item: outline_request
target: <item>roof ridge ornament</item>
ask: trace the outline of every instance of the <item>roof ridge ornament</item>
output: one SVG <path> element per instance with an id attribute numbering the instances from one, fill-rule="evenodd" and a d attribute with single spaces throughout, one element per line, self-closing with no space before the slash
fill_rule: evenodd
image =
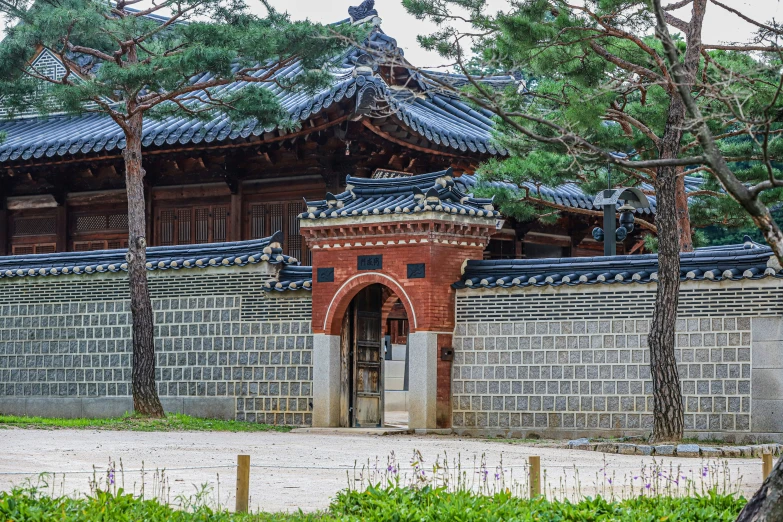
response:
<path id="1" fill-rule="evenodd" d="M 381 21 L 376 10 L 374 8 L 375 0 L 365 0 L 358 6 L 352 6 L 348 8 L 348 13 L 353 24 L 361 23 L 367 21 L 372 21 L 373 25 L 380 25 Z"/>

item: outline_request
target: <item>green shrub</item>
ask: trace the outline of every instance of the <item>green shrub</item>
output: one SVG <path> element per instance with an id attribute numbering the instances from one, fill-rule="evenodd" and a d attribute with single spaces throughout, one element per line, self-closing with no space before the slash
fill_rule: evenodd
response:
<path id="1" fill-rule="evenodd" d="M 492 496 L 475 495 L 467 492 L 448 492 L 442 489 L 369 488 L 363 492 L 356 491 L 341 493 L 333 503 L 330 510 L 334 517 L 397 522 L 442 521 L 458 520 L 462 522 L 497 521 L 581 521 L 656 522 L 675 521 L 679 522 L 734 521 L 745 503 L 744 499 L 726 495 L 711 494 L 707 496 L 674 498 L 670 497 L 645 496 L 632 499 L 612 502 L 602 498 L 586 499 L 579 502 L 535 500 L 524 499 L 505 493 L 499 493 Z"/>
<path id="2" fill-rule="evenodd" d="M 355 521 L 426 522 L 431 521 L 492 522 L 496 521 L 581 522 L 675 522 L 727 522 L 735 520 L 746 500 L 734 496 L 711 494 L 706 496 L 677 498 L 648 496 L 613 502 L 601 498 L 587 499 L 577 503 L 523 499 L 504 493 L 487 496 L 426 487 L 420 490 L 406 488 L 391 487 L 387 488 L 370 488 L 365 491 L 346 491 L 339 494 L 326 513 L 264 514 L 237 515 L 203 505 L 186 502 L 188 510 L 176 509 L 153 500 L 142 500 L 119 491 L 116 495 L 99 490 L 91 497 L 50 497 L 33 488 L 22 488 L 0 494 L 0 520 L 19 522 L 57 521 L 70 522 L 118 522 L 143 520 L 149 522 L 236 522 L 265 521 L 276 522 Z"/>

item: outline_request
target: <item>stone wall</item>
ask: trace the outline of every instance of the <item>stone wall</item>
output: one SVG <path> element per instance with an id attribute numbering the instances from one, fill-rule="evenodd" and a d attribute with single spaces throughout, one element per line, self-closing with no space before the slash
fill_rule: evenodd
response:
<path id="1" fill-rule="evenodd" d="M 312 393 L 312 337 L 310 327 L 311 308 L 309 291 L 265 294 L 260 285 L 269 278 L 258 265 L 242 267 L 150 272 L 150 286 L 155 313 L 156 371 L 159 392 L 167 410 L 193 414 L 280 424 L 311 425 Z M 96 274 L 0 280 L 0 412 L 66 416 L 96 416 L 119 415 L 130 409 L 131 343 L 130 314 L 126 274 Z"/>
<path id="2" fill-rule="evenodd" d="M 556 436 L 601 436 L 643 433 L 651 431 L 652 397 L 647 340 L 655 287 L 602 285 L 598 287 L 542 287 L 489 290 L 460 290 L 457 299 L 457 324 L 454 343 L 452 422 L 455 431 L 527 435 L 533 433 Z M 783 310 L 780 282 L 716 283 L 684 284 L 677 326 L 677 360 L 685 404 L 685 430 L 701 437 L 776 437 L 783 432 L 783 420 L 770 422 L 768 412 L 783 403 L 767 403 L 783 383 L 783 370 L 768 369 L 761 361 L 780 360 L 782 342 L 757 341 L 769 337 L 770 324 L 780 324 Z M 768 411 L 754 417 L 754 403 Z"/>

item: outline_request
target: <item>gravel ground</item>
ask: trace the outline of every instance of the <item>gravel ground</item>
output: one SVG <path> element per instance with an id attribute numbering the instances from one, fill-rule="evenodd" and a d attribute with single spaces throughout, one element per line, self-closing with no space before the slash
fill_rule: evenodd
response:
<path id="1" fill-rule="evenodd" d="M 355 463 L 379 460 L 383 469 L 391 451 L 395 453 L 403 469 L 407 469 L 414 450 L 420 451 L 428 468 L 445 450 L 451 459 L 459 454 L 470 481 L 479 476 L 472 461 L 486 455 L 489 483 L 493 482 L 496 469 L 501 460 L 507 475 L 523 476 L 528 455 L 540 455 L 548 487 L 561 488 L 571 496 L 578 486 L 586 496 L 608 487 L 608 479 L 612 478 L 618 493 L 625 483 L 625 495 L 630 493 L 629 482 L 643 487 L 641 479 L 632 480 L 645 467 L 654 464 L 651 457 L 613 455 L 514 443 L 452 436 L 377 435 L 346 431 L 319 431 L 283 433 L 147 432 L 19 429 L 0 429 L 0 490 L 6 490 L 44 472 L 56 472 L 54 491 L 58 493 L 88 492 L 94 465 L 103 477 L 110 461 L 123 462 L 125 490 L 140 491 L 142 463 L 147 470 L 145 483 L 147 495 L 154 487 L 154 469 L 165 468 L 172 502 L 179 494 L 192 495 L 198 485 L 209 484 L 212 488 L 209 500 L 233 508 L 236 454 L 251 454 L 251 506 L 266 511 L 318 510 L 326 508 L 335 494 L 347 486 L 346 469 L 352 477 Z M 761 459 L 733 459 L 728 461 L 731 487 L 741 482 L 743 492 L 747 497 L 761 484 Z M 699 459 L 656 459 L 666 469 L 679 465 L 685 475 L 703 480 L 714 480 L 712 472 L 702 479 L 700 471 L 705 464 L 718 466 L 717 461 L 707 463 Z M 717 474 L 721 476 L 726 468 L 721 464 Z M 579 479 L 575 475 L 574 466 L 578 468 Z"/>

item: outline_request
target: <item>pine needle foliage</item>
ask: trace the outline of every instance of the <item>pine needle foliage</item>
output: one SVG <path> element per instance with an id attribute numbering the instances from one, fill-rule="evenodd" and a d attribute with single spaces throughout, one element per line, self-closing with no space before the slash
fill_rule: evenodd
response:
<path id="1" fill-rule="evenodd" d="M 492 11 L 487 0 L 402 0 L 409 13 L 440 25 L 436 33 L 418 37 L 421 46 L 439 53 L 456 71 L 471 75 L 476 81 L 458 94 L 497 115 L 496 141 L 510 152 L 509 158 L 490 160 L 480 168 L 481 180 L 552 185 L 576 183 L 589 195 L 609 185 L 620 186 L 654 185 L 656 170 L 637 163 L 661 160 L 659 142 L 665 132 L 669 107 L 676 92 L 671 88 L 663 46 L 655 34 L 655 17 L 646 0 L 591 0 L 576 3 L 558 0 L 524 0 L 505 3 L 500 11 Z M 693 92 L 734 174 L 749 185 L 772 177 L 783 180 L 783 124 L 780 119 L 768 124 L 765 115 L 783 112 L 783 97 L 779 96 L 781 60 L 778 52 L 749 51 L 739 47 L 730 50 L 704 49 L 698 67 Z M 728 227 L 747 226 L 751 221 L 739 205 L 728 196 L 700 158 L 703 152 L 694 134 L 685 130 L 677 158 L 694 158 L 692 163 L 680 166 L 681 173 L 702 179 L 702 188 L 690 197 L 690 218 L 694 228 L 718 224 Z M 521 193 L 515 199 L 501 189 L 489 188 L 484 193 L 497 193 L 502 212 L 523 219 L 561 209 L 536 195 Z M 495 92 L 480 85 L 481 71 L 504 71 L 527 79 L 526 84 Z M 766 191 L 761 200 L 770 205 L 783 199 L 783 188 Z M 688 49 L 683 35 L 675 34 L 675 43 L 682 59 Z M 760 43 L 775 38 L 768 31 L 755 37 Z M 610 156 L 622 153 L 622 163 Z"/>

